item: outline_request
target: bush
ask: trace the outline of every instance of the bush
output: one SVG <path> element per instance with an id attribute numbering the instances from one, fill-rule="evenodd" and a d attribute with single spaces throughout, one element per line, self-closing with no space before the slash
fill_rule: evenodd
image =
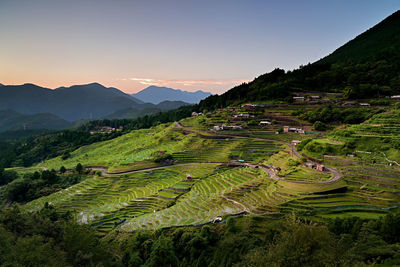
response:
<path id="1" fill-rule="evenodd" d="M 63 166 L 61 166 L 59 171 L 61 172 L 59 173 L 65 173 L 66 172 L 66 168 Z"/>
<path id="2" fill-rule="evenodd" d="M 246 124 L 249 126 L 257 126 L 258 124 L 256 120 L 251 120 Z"/>
<path id="3" fill-rule="evenodd" d="M 314 130 L 319 131 L 325 131 L 327 129 L 327 125 L 324 123 L 320 121 L 316 121 L 313 126 Z"/>
<path id="4" fill-rule="evenodd" d="M 81 163 L 78 163 L 75 168 L 76 172 L 81 173 L 82 173 L 83 169 L 83 167 Z"/>

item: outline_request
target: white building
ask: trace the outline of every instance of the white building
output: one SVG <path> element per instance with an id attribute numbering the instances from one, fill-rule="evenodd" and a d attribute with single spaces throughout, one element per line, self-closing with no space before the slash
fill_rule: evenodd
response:
<path id="1" fill-rule="evenodd" d="M 260 121 L 259 125 L 262 126 L 272 125 L 271 124 L 271 122 L 267 121 Z"/>

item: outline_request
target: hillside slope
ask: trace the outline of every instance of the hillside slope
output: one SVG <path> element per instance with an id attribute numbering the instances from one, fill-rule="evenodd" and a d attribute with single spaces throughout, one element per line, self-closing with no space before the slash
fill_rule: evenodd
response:
<path id="1" fill-rule="evenodd" d="M 137 106 L 129 108 L 125 108 L 114 112 L 103 117 L 105 119 L 129 119 L 136 118 L 142 116 L 149 115 L 161 112 L 166 111 L 177 109 L 180 107 L 189 105 L 190 104 L 180 101 L 164 101 L 156 105 L 154 105 L 149 103 L 141 104 Z"/>
<path id="2" fill-rule="evenodd" d="M 13 131 L 27 129 L 25 130 L 42 129 L 47 129 L 58 130 L 67 128 L 72 126 L 72 123 L 64 120 L 52 114 L 46 113 L 42 113 L 31 115 L 24 115 L 11 110 L 2 110 L 0 113 L 0 132 L 9 131 Z"/>
<path id="3" fill-rule="evenodd" d="M 250 101 L 261 101 L 277 99 L 290 101 L 294 92 L 333 92 L 342 93 L 345 98 L 364 98 L 386 96 L 400 93 L 400 11 L 397 11 L 380 23 L 358 36 L 341 47 L 328 56 L 314 63 L 303 66 L 296 70 L 287 72 L 278 69 L 258 77 L 250 83 L 240 85 L 219 96 L 211 96 L 200 102 L 200 108 L 211 109 L 222 107 L 235 103 Z"/>

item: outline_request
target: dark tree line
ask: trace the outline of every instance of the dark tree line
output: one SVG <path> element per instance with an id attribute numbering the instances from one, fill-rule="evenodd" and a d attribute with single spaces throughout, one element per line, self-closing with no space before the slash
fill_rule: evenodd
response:
<path id="1" fill-rule="evenodd" d="M 292 216 L 285 219 L 273 220 L 265 218 L 248 216 L 236 218 L 230 218 L 222 224 L 175 228 L 153 231 L 136 231 L 132 233 L 122 233 L 114 232 L 102 238 L 85 225 L 76 224 L 69 213 L 58 213 L 55 208 L 47 204 L 41 211 L 33 213 L 22 213 L 17 206 L 0 211 L 0 264 L 6 266 L 185 266 L 364 266 L 368 265 L 396 266 L 400 264 L 400 213 L 389 214 L 379 219 L 339 218 L 322 223 L 315 223 L 301 220 Z"/>

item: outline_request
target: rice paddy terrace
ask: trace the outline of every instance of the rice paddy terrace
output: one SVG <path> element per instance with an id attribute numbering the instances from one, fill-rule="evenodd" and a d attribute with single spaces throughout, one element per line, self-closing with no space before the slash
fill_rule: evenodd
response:
<path id="1" fill-rule="evenodd" d="M 372 167 L 356 160 L 343 157 L 325 157 L 324 164 L 329 166 L 328 171 L 322 172 L 305 167 L 296 150 L 286 142 L 294 137 L 282 134 L 279 140 L 274 133 L 243 136 L 239 133 L 214 133 L 209 131 L 196 119 L 187 119 L 180 125 L 175 124 L 161 125 L 151 129 L 135 131 L 115 139 L 83 147 L 73 152 L 68 159 L 55 158 L 42 163 L 37 167 L 57 169 L 62 166 L 73 168 L 79 162 L 90 168 L 102 167 L 102 175 L 98 172 L 80 183 L 51 195 L 33 201 L 24 205 L 23 209 L 28 211 L 41 209 L 48 202 L 59 210 L 72 212 L 79 222 L 88 224 L 103 233 L 113 230 L 127 231 L 189 225 L 197 225 L 212 222 L 215 218 L 244 213 L 259 216 L 280 217 L 288 213 L 295 213 L 300 216 L 312 217 L 318 220 L 339 216 L 349 216 L 378 217 L 396 207 L 399 200 L 398 189 L 400 182 L 400 170 L 381 164 Z M 174 161 L 173 165 L 153 161 L 153 156 L 161 154 L 171 155 Z"/>

